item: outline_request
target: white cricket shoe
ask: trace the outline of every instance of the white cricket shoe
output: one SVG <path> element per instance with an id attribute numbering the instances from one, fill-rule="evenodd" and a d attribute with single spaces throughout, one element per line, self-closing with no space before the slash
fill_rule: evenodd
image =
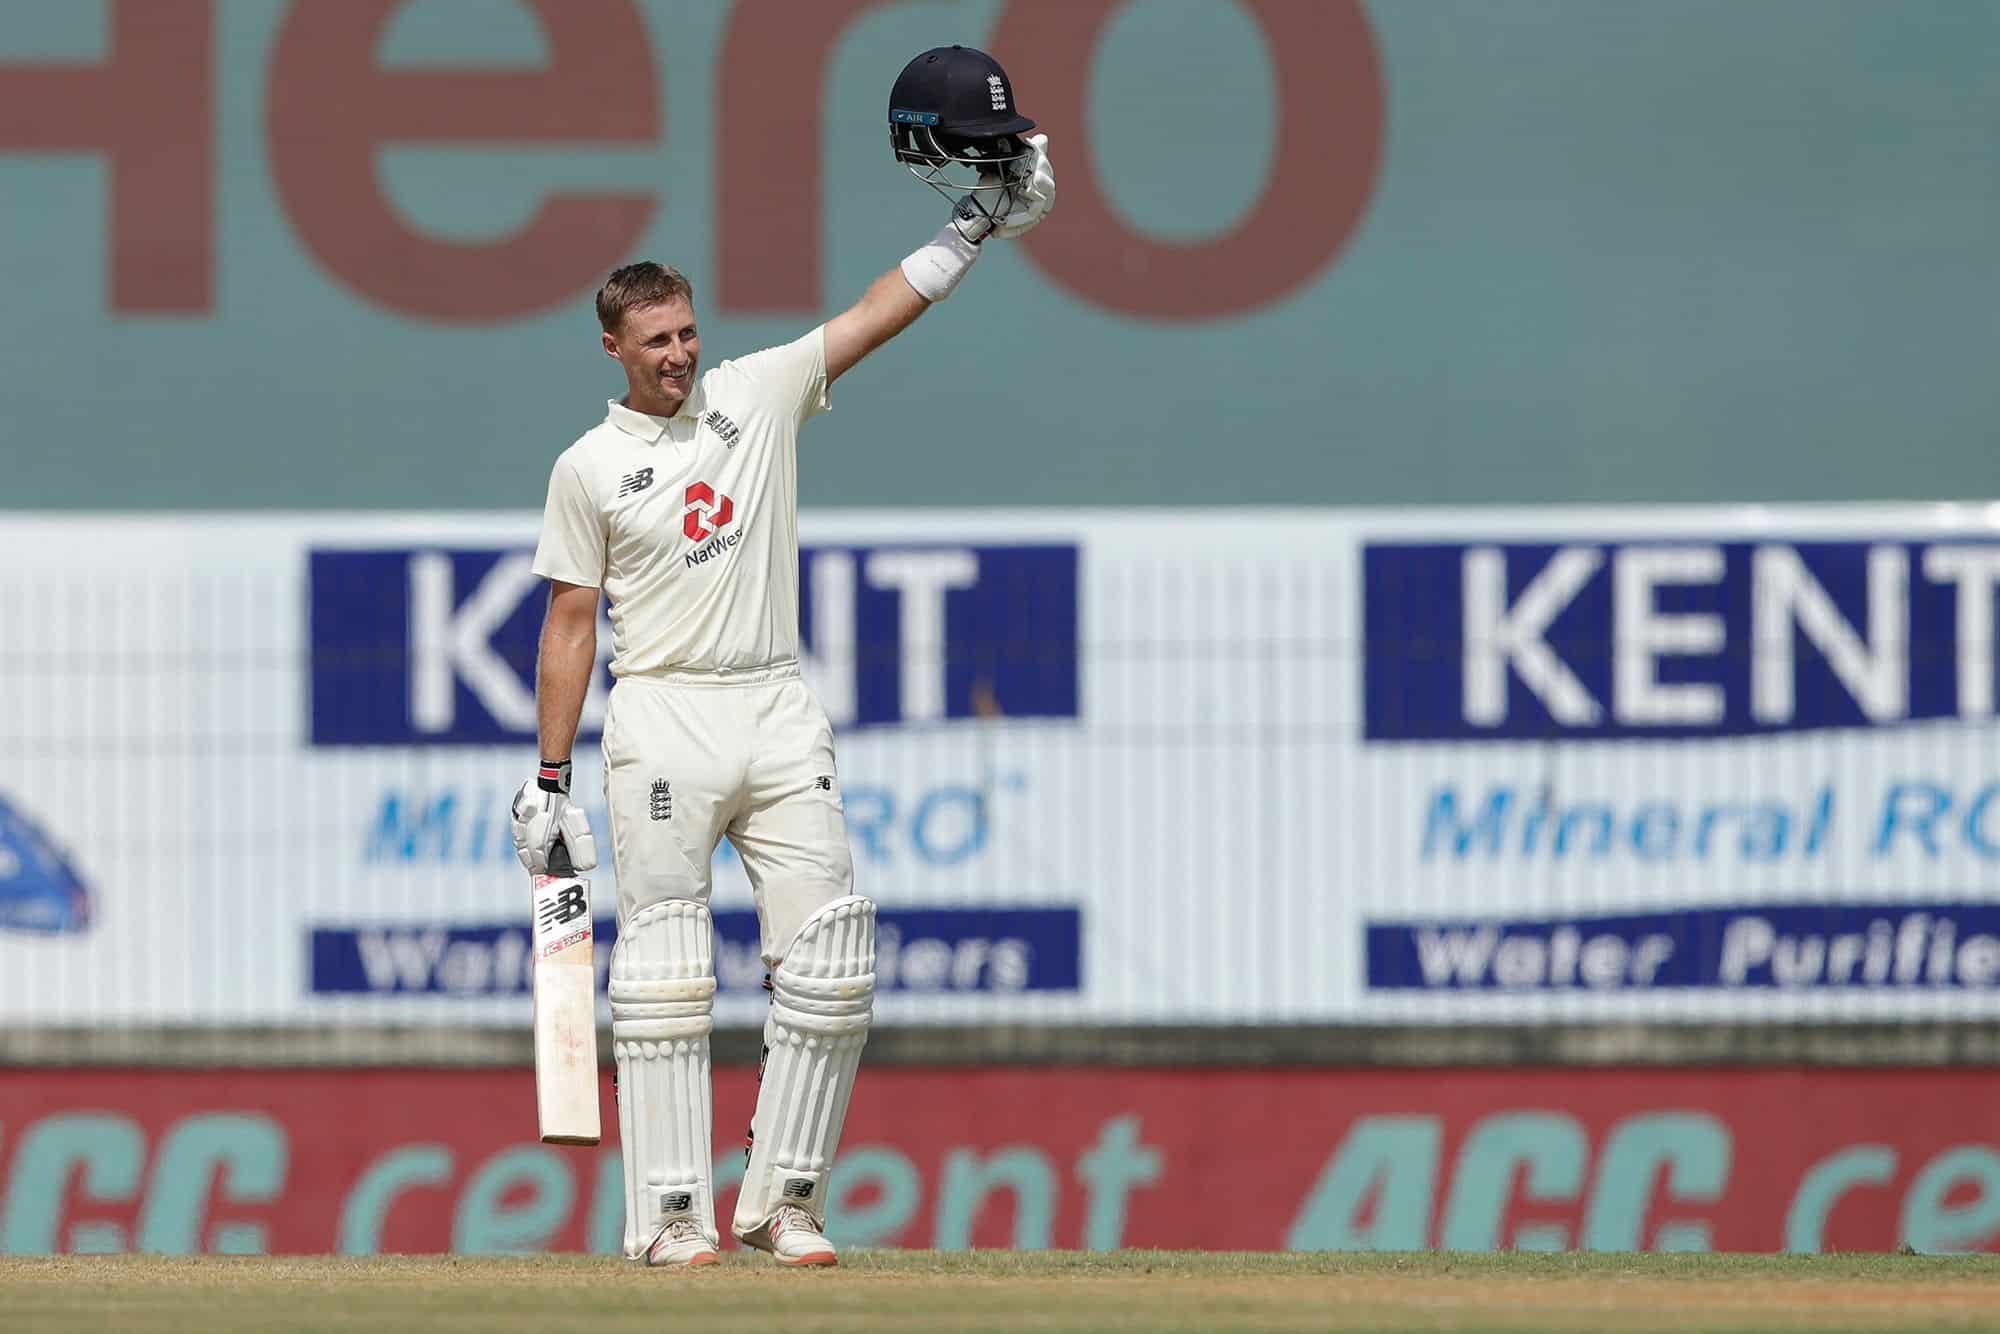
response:
<path id="1" fill-rule="evenodd" d="M 644 1257 L 647 1265 L 661 1267 L 691 1267 L 718 1264 L 718 1252 L 700 1227 L 690 1219 L 683 1217 L 669 1220 L 659 1230 L 648 1247 Z"/>
<path id="2" fill-rule="evenodd" d="M 766 1224 L 750 1232 L 736 1234 L 745 1245 L 769 1252 L 780 1265 L 804 1267 L 829 1267 L 837 1264 L 836 1251 L 811 1216 L 802 1206 L 782 1205 Z"/>

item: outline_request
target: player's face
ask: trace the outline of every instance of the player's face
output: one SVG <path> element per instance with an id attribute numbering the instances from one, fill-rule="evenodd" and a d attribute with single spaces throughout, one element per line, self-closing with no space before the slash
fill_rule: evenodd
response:
<path id="1" fill-rule="evenodd" d="M 675 297 L 661 304 L 627 312 L 617 332 L 603 334 L 605 350 L 624 367 L 628 383 L 627 405 L 636 411 L 658 416 L 672 416 L 692 391 L 698 369 L 699 341 L 692 305 L 685 297 Z"/>

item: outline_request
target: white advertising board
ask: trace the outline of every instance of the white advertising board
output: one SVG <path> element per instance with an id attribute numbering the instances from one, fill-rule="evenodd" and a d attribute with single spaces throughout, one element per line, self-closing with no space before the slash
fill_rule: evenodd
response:
<path id="1" fill-rule="evenodd" d="M 1984 506 L 1648 510 L 820 513 L 803 518 L 806 670 L 834 719 L 858 886 L 883 905 L 883 1022 L 1403 1022 L 1416 1020 L 1950 1017 L 2000 1014 L 2000 774 L 1992 742 L 2000 514 Z M 515 1022 L 525 1016 L 526 884 L 507 839 L 506 799 L 533 766 L 532 668 L 542 589 L 525 566 L 536 515 L 2 517 L 0 743 L 16 761 L 0 785 L 0 1021 L 22 1023 Z M 722 1021 L 754 1022 L 762 1006 L 747 885 L 726 844 L 716 869 Z M 583 744 L 576 783 L 602 828 L 595 747 Z M 595 873 L 601 917 L 616 900 L 610 866 Z M 607 674 L 586 706 L 586 729 L 602 716 Z"/>

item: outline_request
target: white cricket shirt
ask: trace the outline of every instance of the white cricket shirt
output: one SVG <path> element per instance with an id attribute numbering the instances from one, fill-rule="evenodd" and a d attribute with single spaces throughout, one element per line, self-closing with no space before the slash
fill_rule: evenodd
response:
<path id="1" fill-rule="evenodd" d="M 823 327 L 798 340 L 708 369 L 673 418 L 650 417 L 612 401 L 606 419 L 566 449 L 553 466 L 534 570 L 539 576 L 604 590 L 614 633 L 612 672 L 621 676 L 662 672 L 752 669 L 795 660 L 799 657 L 799 621 L 796 444 L 803 421 L 828 408 Z"/>

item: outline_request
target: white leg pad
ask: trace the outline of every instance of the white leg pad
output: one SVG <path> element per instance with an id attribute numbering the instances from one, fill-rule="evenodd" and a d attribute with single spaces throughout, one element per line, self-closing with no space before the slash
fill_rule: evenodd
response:
<path id="1" fill-rule="evenodd" d="M 609 991 L 626 1197 L 624 1252 L 628 1259 L 641 1258 L 663 1225 L 677 1216 L 692 1219 L 713 1243 L 718 1242 L 710 1180 L 713 1142 L 710 1038 L 715 987 L 712 919 L 705 904 L 677 899 L 648 905 L 634 912 L 617 937 L 611 960 Z"/>
<path id="2" fill-rule="evenodd" d="M 765 1031 L 766 1052 L 752 1128 L 751 1150 L 732 1226 L 738 1237 L 755 1231 L 770 1220 L 782 1204 L 798 1205 L 824 1227 L 826 1180 L 847 1111 L 861 1053 L 870 1026 L 875 982 L 875 904 L 863 896 L 846 896 L 830 902 L 806 919 L 772 976 L 772 999 Z"/>

